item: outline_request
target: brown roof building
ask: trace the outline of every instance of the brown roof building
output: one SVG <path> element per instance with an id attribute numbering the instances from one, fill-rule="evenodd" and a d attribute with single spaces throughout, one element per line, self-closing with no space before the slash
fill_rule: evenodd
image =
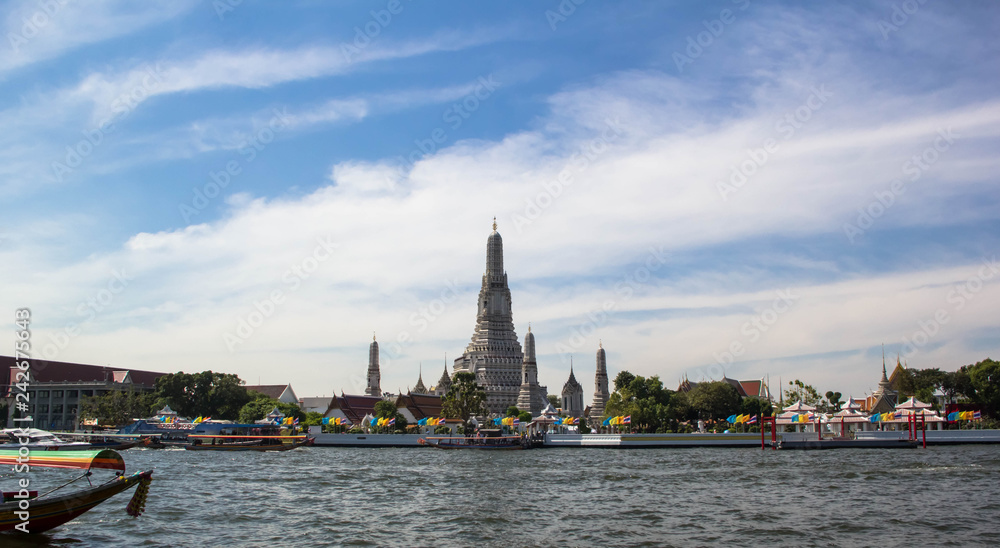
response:
<path id="1" fill-rule="evenodd" d="M 155 381 L 166 373 L 154 372 L 112 367 L 32 359 L 30 363 L 27 386 L 28 404 L 28 413 L 33 419 L 33 426 L 39 428 L 73 430 L 77 424 L 77 414 L 80 398 L 84 396 L 99 396 L 111 391 L 121 391 L 132 390 L 146 392 L 155 390 Z M 13 356 L 0 356 L 0 373 L 7 388 L 3 391 L 8 400 L 21 391 L 17 374 L 20 370 Z M 7 426 L 12 428 L 15 406 L 11 405 L 8 411 Z"/>

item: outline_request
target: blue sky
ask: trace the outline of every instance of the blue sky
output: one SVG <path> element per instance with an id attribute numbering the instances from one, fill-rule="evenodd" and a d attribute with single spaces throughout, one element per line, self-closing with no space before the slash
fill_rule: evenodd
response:
<path id="1" fill-rule="evenodd" d="M 589 398 L 598 340 L 608 349 L 610 370 L 660 376 L 670 388 L 681 378 L 795 379 L 858 396 L 876 387 L 882 346 L 914 367 L 953 368 L 1000 354 L 997 315 L 1000 102 L 999 8 L 992 3 L 923 3 L 629 2 L 435 3 L 397 2 L 53 2 L 6 2 L 0 10 L 4 40 L 0 47 L 0 251 L 3 309 L 32 308 L 36 355 L 52 359 L 165 371 L 209 369 L 237 373 L 251 384 L 291 383 L 301 397 L 362 390 L 371 333 L 381 342 L 383 390 L 412 387 L 421 366 L 428 386 L 462 352 L 472 333 L 486 241 L 494 215 L 502 233 L 518 334 L 536 333 L 540 381 L 558 394 L 572 362 Z"/>

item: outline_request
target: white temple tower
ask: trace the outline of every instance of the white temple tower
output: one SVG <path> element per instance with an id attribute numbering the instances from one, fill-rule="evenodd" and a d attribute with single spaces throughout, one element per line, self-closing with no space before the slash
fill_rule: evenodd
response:
<path id="1" fill-rule="evenodd" d="M 373 341 L 370 346 L 368 372 L 367 371 L 368 385 L 364 393 L 369 396 L 382 396 L 380 385 L 379 354 L 379 349 L 378 344 L 373 333 Z"/>
<path id="2" fill-rule="evenodd" d="M 490 413 L 503 413 L 507 407 L 517 405 L 522 381 L 523 353 L 513 326 L 511 296 L 503 266 L 503 252 L 501 235 L 496 231 L 497 226 L 494 218 L 492 234 L 488 237 L 486 269 L 478 299 L 477 321 L 472 339 L 463 355 L 454 361 L 454 371 L 475 373 L 478 384 L 483 386 L 487 395 L 486 406 Z"/>
<path id="3" fill-rule="evenodd" d="M 533 417 L 538 415 L 547 403 L 546 395 L 543 387 L 539 387 L 537 376 L 537 363 L 535 355 L 535 340 L 529 324 L 528 332 L 525 337 L 523 362 L 521 374 L 522 378 L 516 405 L 521 411 L 529 411 Z"/>
<path id="4" fill-rule="evenodd" d="M 597 421 L 603 417 L 608 400 L 610 396 L 609 390 L 607 369 L 606 362 L 606 354 L 601 342 L 597 351 L 596 360 L 595 393 L 589 416 L 592 421 Z"/>

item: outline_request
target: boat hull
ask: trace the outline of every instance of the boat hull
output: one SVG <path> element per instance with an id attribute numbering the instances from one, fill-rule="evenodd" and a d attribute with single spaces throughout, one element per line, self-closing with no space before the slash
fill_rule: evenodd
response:
<path id="1" fill-rule="evenodd" d="M 26 528 L 31 533 L 43 532 L 59 526 L 83 514 L 116 494 L 136 486 L 144 479 L 151 478 L 152 470 L 121 477 L 118 477 L 102 485 L 89 489 L 55 497 L 42 499 L 31 499 L 28 511 L 30 515 Z M 0 504 L 0 531 L 15 531 L 17 526 L 24 522 L 18 514 L 21 510 L 17 501 Z"/>
<path id="2" fill-rule="evenodd" d="M 490 438 L 448 440 L 429 438 L 423 438 L 419 440 L 420 444 L 440 449 L 459 450 L 500 451 L 507 450 L 523 450 L 525 447 L 519 439 L 515 441 L 506 441 L 498 443 L 490 443 Z"/>
<path id="3" fill-rule="evenodd" d="M 303 441 L 290 444 L 257 445 L 249 444 L 219 444 L 213 445 L 209 444 L 195 445 L 188 445 L 184 446 L 185 450 L 198 451 L 255 451 L 259 452 L 268 451 L 288 451 L 299 447 L 303 447 L 312 445 L 313 441 L 311 438 Z"/>

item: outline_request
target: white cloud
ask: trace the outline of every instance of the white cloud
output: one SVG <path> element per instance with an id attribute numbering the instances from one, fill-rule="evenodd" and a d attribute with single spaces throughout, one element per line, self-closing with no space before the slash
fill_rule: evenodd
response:
<path id="1" fill-rule="evenodd" d="M 37 62 L 54 58 L 85 45 L 97 43 L 134 33 L 184 14 L 199 3 L 192 0 L 132 2 L 125 1 L 79 2 L 68 0 L 50 0 L 41 2 L 29 1 L 7 3 L 0 32 L 5 39 L 4 49 L 9 48 L 0 58 L 0 75 Z"/>

